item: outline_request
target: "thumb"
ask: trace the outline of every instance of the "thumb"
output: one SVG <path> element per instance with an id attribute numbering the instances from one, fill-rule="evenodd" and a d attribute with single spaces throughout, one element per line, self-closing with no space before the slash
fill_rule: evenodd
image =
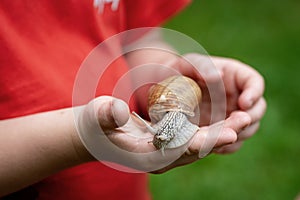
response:
<path id="1" fill-rule="evenodd" d="M 124 125 L 129 119 L 129 108 L 127 104 L 122 100 L 109 96 L 102 96 L 94 100 L 95 106 L 96 116 L 98 120 L 99 124 L 103 130 L 111 130 Z"/>

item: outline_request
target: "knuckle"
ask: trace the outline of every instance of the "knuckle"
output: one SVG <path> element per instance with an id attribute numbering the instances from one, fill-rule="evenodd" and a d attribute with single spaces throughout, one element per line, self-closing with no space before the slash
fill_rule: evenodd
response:
<path id="1" fill-rule="evenodd" d="M 237 59 L 231 58 L 226 58 L 227 65 L 231 65 L 232 67 L 232 65 L 237 66 L 241 66 L 241 65 L 249 67 L 246 65 L 246 64 Z"/>
<path id="2" fill-rule="evenodd" d="M 257 122 L 248 127 L 244 130 L 238 135 L 238 140 L 241 141 L 245 140 L 251 137 L 256 133 L 260 126 L 260 122 Z"/>

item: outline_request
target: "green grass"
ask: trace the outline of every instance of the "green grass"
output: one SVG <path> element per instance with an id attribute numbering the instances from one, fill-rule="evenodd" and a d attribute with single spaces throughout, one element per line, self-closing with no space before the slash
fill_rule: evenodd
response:
<path id="1" fill-rule="evenodd" d="M 194 164 L 176 169 L 161 175 L 151 175 L 151 189 L 154 200 L 167 199 L 247 199 L 279 200 L 284 199 L 294 199 L 300 191 L 300 133 L 299 129 L 300 115 L 300 65 L 300 1 L 296 0 L 276 1 L 267 0 L 255 1 L 241 1 L 235 0 L 223 1 L 209 0 L 211 1 L 194 0 L 194 3 L 183 12 L 168 23 L 166 27 L 182 32 L 196 40 L 212 55 L 216 55 L 236 58 L 251 65 L 264 75 L 266 82 L 266 91 L 265 96 L 268 103 L 268 110 L 262 122 L 260 130 L 254 137 L 247 141 L 239 152 L 226 156 L 212 155 Z"/>

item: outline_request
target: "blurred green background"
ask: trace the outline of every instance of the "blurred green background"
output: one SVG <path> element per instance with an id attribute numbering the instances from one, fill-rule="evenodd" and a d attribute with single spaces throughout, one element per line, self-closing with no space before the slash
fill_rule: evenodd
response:
<path id="1" fill-rule="evenodd" d="M 274 0 L 246 1 L 233 0 L 223 1 L 211 0 L 207 1 L 196 0 L 179 15 L 172 19 L 165 27 L 180 31 L 198 41 L 212 55 L 216 55 L 236 58 L 254 67 L 266 78 L 266 91 L 265 96 L 268 103 L 268 108 L 258 133 L 246 142 L 240 151 L 234 154 L 224 156 L 212 155 L 191 165 L 175 169 L 162 175 L 150 175 L 150 181 L 154 200 L 167 199 L 229 199 L 233 200 L 248 199 L 278 200 L 287 199 L 294 199 L 300 191 L 300 136 L 299 132 L 300 110 L 300 68 L 299 64 L 300 50 L 300 0 L 294 0 L 278 1 Z"/>

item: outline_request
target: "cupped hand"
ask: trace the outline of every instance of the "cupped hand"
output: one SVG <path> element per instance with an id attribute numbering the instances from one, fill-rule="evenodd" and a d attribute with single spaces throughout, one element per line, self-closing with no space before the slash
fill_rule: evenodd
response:
<path id="1" fill-rule="evenodd" d="M 174 62 L 171 62 L 170 66 L 179 70 L 182 74 L 190 77 L 197 81 L 201 87 L 203 94 L 202 103 L 200 107 L 201 112 L 199 125 L 203 126 L 211 124 L 223 119 L 227 119 L 231 115 L 236 112 L 245 112 L 250 116 L 251 122 L 247 128 L 238 131 L 238 140 L 234 143 L 217 149 L 213 152 L 220 153 L 229 153 L 234 152 L 239 149 L 242 144 L 242 141 L 250 137 L 258 130 L 261 118 L 263 117 L 266 107 L 266 102 L 263 96 L 264 90 L 264 79 L 255 69 L 239 61 L 233 59 L 217 57 L 213 57 L 197 54 L 185 54 L 182 58 L 174 60 Z"/>
<path id="2" fill-rule="evenodd" d="M 119 164 L 128 168 L 116 168 L 120 170 L 131 169 L 146 172 L 161 173 L 178 166 L 184 165 L 195 161 L 205 156 L 214 149 L 223 147 L 225 145 L 234 143 L 237 139 L 237 132 L 250 124 L 250 118 L 247 113 L 241 112 L 232 113 L 226 120 L 207 126 L 201 127 L 199 130 L 187 144 L 181 147 L 174 149 L 166 149 L 164 155 L 149 142 L 154 137 L 143 125 L 137 118 L 130 114 L 127 104 L 119 99 L 107 96 L 101 96 L 89 103 L 82 111 L 78 120 L 78 128 L 80 136 L 84 145 L 95 158 L 101 161 L 106 161 Z"/>

